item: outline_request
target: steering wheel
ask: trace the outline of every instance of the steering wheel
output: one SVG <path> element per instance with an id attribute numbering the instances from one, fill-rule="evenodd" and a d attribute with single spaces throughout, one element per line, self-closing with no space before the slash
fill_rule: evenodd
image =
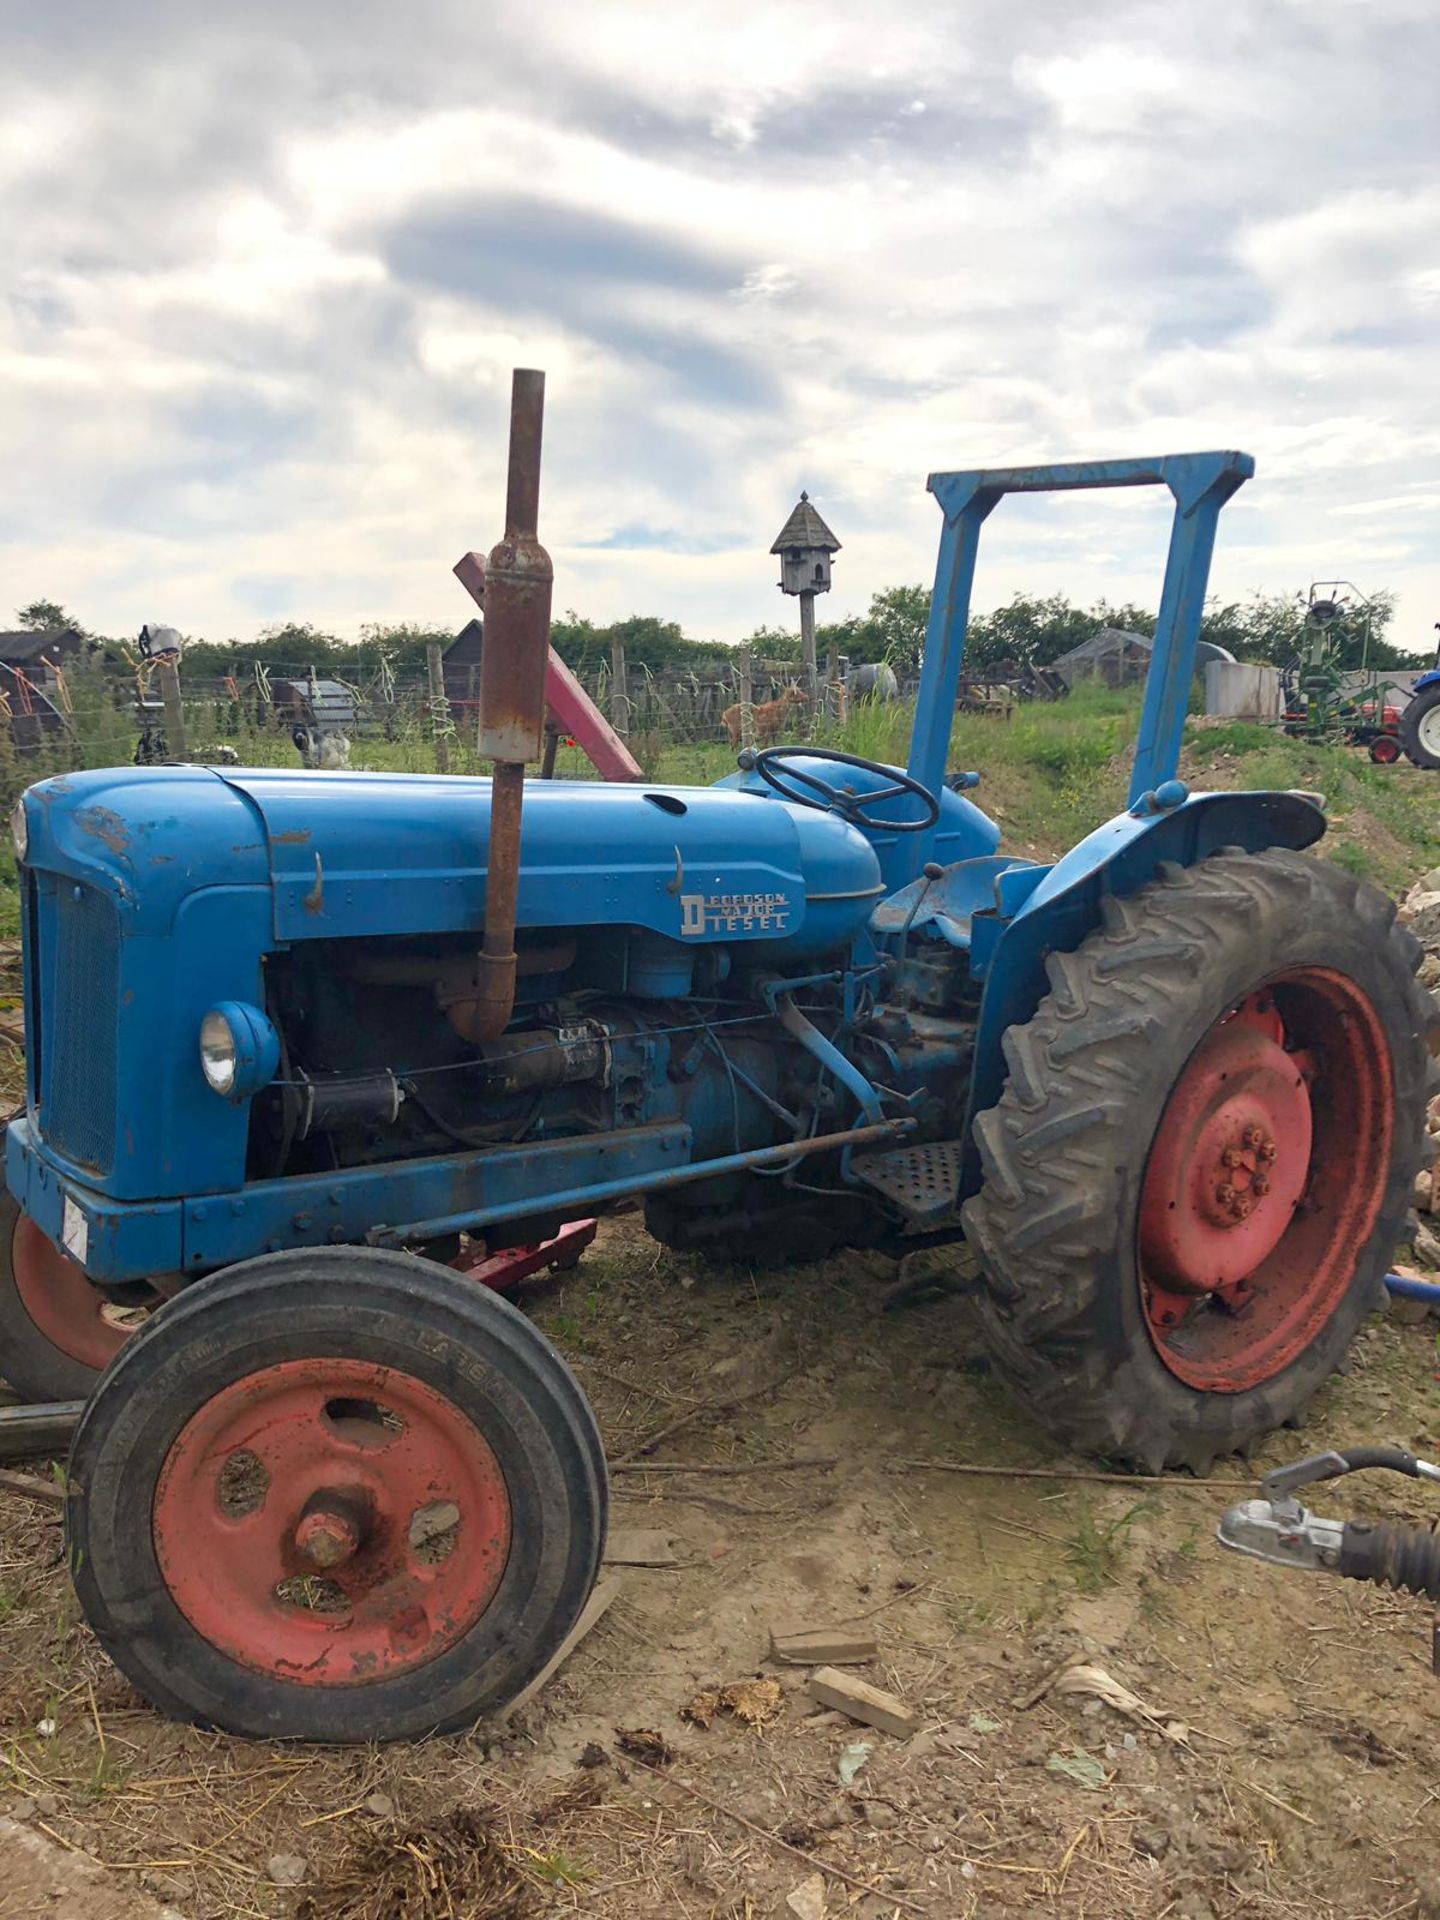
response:
<path id="1" fill-rule="evenodd" d="M 857 755 L 829 749 L 794 747 L 768 747 L 754 754 L 748 765 L 783 799 L 818 810 L 834 810 L 856 827 L 885 832 L 919 832 L 933 826 L 940 818 L 940 802 L 932 792 L 910 776 Z M 808 759 L 843 764 L 878 775 L 889 784 L 862 794 L 840 787 L 791 763 Z M 911 820 L 875 819 L 867 811 L 872 805 L 909 793 L 919 798 L 925 806 L 924 818 Z"/>

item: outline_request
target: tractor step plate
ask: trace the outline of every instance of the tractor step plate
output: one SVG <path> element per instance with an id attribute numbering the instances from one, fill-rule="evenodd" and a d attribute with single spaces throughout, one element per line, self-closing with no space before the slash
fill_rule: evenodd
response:
<path id="1" fill-rule="evenodd" d="M 851 1171 L 900 1208 L 911 1220 L 927 1222 L 953 1212 L 958 1203 L 963 1143 L 957 1139 L 876 1152 L 857 1154 L 851 1160 Z"/>

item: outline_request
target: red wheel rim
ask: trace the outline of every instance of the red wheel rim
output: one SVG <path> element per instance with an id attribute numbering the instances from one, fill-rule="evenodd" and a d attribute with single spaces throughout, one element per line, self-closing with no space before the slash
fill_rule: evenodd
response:
<path id="1" fill-rule="evenodd" d="M 504 1477 L 492 1448 L 455 1404 L 414 1377 L 379 1364 L 314 1357 L 265 1367 L 224 1388 L 189 1420 L 168 1450 L 151 1511 L 154 1546 L 163 1578 L 180 1612 L 207 1641 L 237 1662 L 268 1677 L 303 1685 L 346 1686 L 373 1684 L 432 1661 L 466 1634 L 489 1606 L 502 1578 L 510 1548 L 511 1510 Z"/>
<path id="2" fill-rule="evenodd" d="M 1150 1336 L 1165 1367 L 1188 1385 L 1209 1392 L 1240 1393 L 1277 1376 L 1309 1347 L 1342 1301 L 1379 1215 L 1390 1168 L 1393 1130 L 1393 1075 L 1385 1030 L 1368 995 L 1352 980 L 1328 969 L 1303 966 L 1278 975 L 1224 1014 L 1196 1048 L 1171 1091 L 1150 1151 L 1142 1193 L 1138 1233 L 1141 1300 Z"/>
<path id="3" fill-rule="evenodd" d="M 12 1271 L 19 1300 L 39 1332 L 60 1352 L 72 1360 L 96 1370 L 103 1370 L 134 1328 L 120 1317 L 104 1294 L 90 1283 L 82 1268 L 57 1247 L 29 1215 L 21 1214 L 15 1222 L 11 1253 Z"/>

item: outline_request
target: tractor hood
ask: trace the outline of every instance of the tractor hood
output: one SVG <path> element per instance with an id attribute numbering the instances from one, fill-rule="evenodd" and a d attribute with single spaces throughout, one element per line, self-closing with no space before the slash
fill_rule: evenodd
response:
<path id="1" fill-rule="evenodd" d="M 276 941 L 466 931 L 483 923 L 490 797 L 487 779 L 394 774 L 181 768 L 119 769 L 70 775 L 39 783 L 25 795 L 32 866 L 70 874 L 110 893 L 135 930 L 162 931 L 186 896 L 207 887 L 270 887 Z M 861 924 L 884 889 L 876 853 L 864 835 L 835 817 L 734 790 L 533 780 L 526 786 L 518 922 L 523 927 L 630 925 L 690 941 L 795 940 L 827 946 Z"/>

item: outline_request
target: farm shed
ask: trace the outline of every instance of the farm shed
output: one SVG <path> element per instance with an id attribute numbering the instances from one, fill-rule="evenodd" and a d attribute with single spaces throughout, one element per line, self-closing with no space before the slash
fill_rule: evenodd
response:
<path id="1" fill-rule="evenodd" d="M 40 680 L 53 665 L 63 665 L 66 659 L 81 651 L 86 644 L 83 636 L 73 627 L 56 631 L 23 630 L 0 632 L 0 666 L 18 670 L 32 681 Z"/>
<path id="2" fill-rule="evenodd" d="M 478 698 L 480 664 L 483 641 L 483 620 L 478 617 L 471 619 L 444 651 L 442 661 L 445 693 L 452 705 L 475 702 Z"/>

